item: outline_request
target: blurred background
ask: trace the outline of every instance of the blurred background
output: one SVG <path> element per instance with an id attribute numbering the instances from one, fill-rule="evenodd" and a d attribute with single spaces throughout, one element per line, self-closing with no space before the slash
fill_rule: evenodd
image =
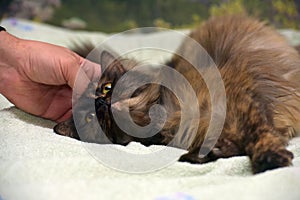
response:
<path id="1" fill-rule="evenodd" d="M 14 0 L 1 0 L 0 15 L 5 18 L 10 17 L 28 19 L 33 21 L 46 23 L 71 29 L 82 29 L 90 31 L 99 31 L 109 33 L 122 31 L 138 27 L 152 26 L 176 29 L 191 28 L 199 24 L 211 16 L 221 15 L 227 13 L 233 14 L 240 13 L 245 13 L 259 18 L 268 22 L 277 28 L 282 29 L 300 29 L 300 0 L 202 0 L 108 0 Z"/>

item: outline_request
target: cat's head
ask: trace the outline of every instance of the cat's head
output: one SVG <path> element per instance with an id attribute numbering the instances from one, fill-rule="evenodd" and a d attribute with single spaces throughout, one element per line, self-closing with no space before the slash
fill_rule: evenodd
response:
<path id="1" fill-rule="evenodd" d="M 117 102 L 112 101 L 112 95 L 118 80 L 128 71 L 136 66 L 138 64 L 134 60 L 126 59 L 118 59 L 114 56 L 106 51 L 101 53 L 100 63 L 103 70 L 103 74 L 98 82 L 91 82 L 88 88 L 80 98 L 73 108 L 73 117 L 64 122 L 58 124 L 54 127 L 54 131 L 59 134 L 90 142 L 101 143 L 108 143 L 127 144 L 132 141 L 137 139 L 126 133 L 119 127 L 114 119 L 112 112 L 112 107 L 118 110 L 122 110 L 124 106 L 129 105 L 130 116 L 132 117 L 133 122 L 140 126 L 146 126 L 150 121 L 148 113 L 150 107 L 158 98 L 158 94 L 159 86 L 154 84 L 145 85 L 139 88 L 129 97 L 125 94 L 119 94 L 120 97 Z M 124 85 L 129 88 L 134 87 L 140 80 L 145 78 L 145 76 L 139 76 L 140 72 L 136 72 L 135 79 L 126 81 Z M 115 91 L 119 93 L 123 91 Z"/>

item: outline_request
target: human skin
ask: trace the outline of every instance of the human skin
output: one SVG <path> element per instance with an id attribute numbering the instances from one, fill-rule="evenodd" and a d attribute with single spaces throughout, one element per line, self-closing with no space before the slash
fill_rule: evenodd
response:
<path id="1" fill-rule="evenodd" d="M 96 64 L 86 60 L 70 50 L 66 48 L 42 42 L 22 39 L 16 37 L 5 31 L 0 31 L 0 93 L 4 96 L 17 107 L 31 114 L 59 122 L 68 119 L 72 114 L 72 94 L 76 79 L 79 71 L 84 73 L 84 77 L 88 77 L 90 80 L 101 75 L 101 68 Z M 87 85 L 87 81 L 86 81 L 83 85 Z"/>

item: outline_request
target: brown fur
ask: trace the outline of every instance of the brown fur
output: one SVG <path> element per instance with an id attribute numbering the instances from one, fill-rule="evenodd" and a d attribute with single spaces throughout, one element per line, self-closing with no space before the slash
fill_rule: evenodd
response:
<path id="1" fill-rule="evenodd" d="M 190 153 L 180 159 L 195 162 L 205 162 L 219 158 L 246 154 L 251 158 L 254 172 L 261 172 L 266 170 L 291 164 L 292 154 L 285 149 L 288 139 L 299 132 L 300 103 L 298 87 L 300 83 L 299 74 L 300 58 L 296 51 L 288 45 L 284 38 L 274 30 L 252 19 L 244 17 L 226 17 L 221 19 L 212 19 L 191 33 L 191 37 L 202 45 L 213 59 L 220 70 L 225 86 L 227 98 L 227 114 L 224 127 L 221 136 L 215 146 L 218 150 L 216 154 L 212 151 L 205 159 L 198 158 L 198 152 L 203 140 L 206 130 L 200 125 L 197 136 L 190 148 Z M 176 69 L 187 77 L 196 90 L 200 87 L 198 95 L 200 106 L 207 103 L 207 90 L 195 80 L 202 80 L 189 64 L 185 60 L 175 56 L 171 63 Z M 181 48 L 185 53 L 185 57 L 191 55 L 191 49 L 184 44 Z M 204 116 L 202 124 L 208 124 L 209 117 Z"/>
<path id="2" fill-rule="evenodd" d="M 285 149 L 289 139 L 300 132 L 300 99 L 299 95 L 300 83 L 300 57 L 296 50 L 288 45 L 284 38 L 271 28 L 253 19 L 243 16 L 225 16 L 221 18 L 212 18 L 191 33 L 190 36 L 200 44 L 209 54 L 217 66 L 224 82 L 226 94 L 227 106 L 225 123 L 221 134 L 213 148 L 205 157 L 199 158 L 199 149 L 203 143 L 211 117 L 211 105 L 209 92 L 205 82 L 189 62 L 177 55 L 167 64 L 177 70 L 189 81 L 197 95 L 199 104 L 200 116 L 199 127 L 194 137 L 189 137 L 191 144 L 188 148 L 188 153 L 182 156 L 179 160 L 194 163 L 202 163 L 232 156 L 248 155 L 251 160 L 254 174 L 270 169 L 291 165 L 293 154 Z M 144 126 L 150 123 L 148 112 L 150 107 L 157 103 L 164 105 L 167 111 L 168 117 L 167 121 L 160 133 L 150 138 L 142 139 L 129 136 L 117 127 L 108 108 L 102 109 L 103 105 L 99 105 L 98 120 L 108 136 L 115 143 L 126 144 L 131 141 L 137 141 L 146 145 L 155 144 L 170 144 L 178 128 L 181 119 L 179 101 L 166 87 L 150 84 L 137 91 L 130 102 L 130 110 L 133 121 L 137 124 Z M 198 61 L 200 57 L 186 40 L 178 50 L 184 57 Z M 114 65 L 125 67 L 120 62 L 111 57 L 113 63 L 107 72 L 99 83 L 99 87 L 110 74 L 114 74 L 110 79 L 120 77 L 123 72 L 116 77 Z M 186 127 L 179 137 L 185 138 L 191 131 L 191 127 Z M 204 71 L 204 76 L 208 77 L 213 76 L 211 68 L 207 67 Z M 59 127 L 64 127 L 63 123 L 55 128 L 56 133 L 66 135 L 65 130 L 61 131 Z"/>

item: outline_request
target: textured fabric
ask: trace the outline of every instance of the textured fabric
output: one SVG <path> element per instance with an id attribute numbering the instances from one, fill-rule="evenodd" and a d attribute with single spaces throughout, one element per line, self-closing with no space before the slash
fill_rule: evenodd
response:
<path id="1" fill-rule="evenodd" d="M 294 154 L 293 166 L 270 171 L 257 175 L 252 175 L 249 160 L 246 156 L 220 159 L 215 162 L 199 165 L 176 162 L 158 171 L 141 174 L 134 174 L 122 172 L 109 168 L 98 161 L 89 153 L 80 141 L 54 134 L 52 128 L 56 123 L 24 113 L 16 108 L 0 95 L 0 199 L 10 200 L 27 199 L 33 200 L 64 199 L 137 199 L 170 200 L 177 199 L 184 200 L 203 199 L 212 200 L 226 199 L 230 200 L 235 199 L 241 200 L 245 199 L 300 200 L 300 138 L 293 139 L 288 147 Z M 17 25 L 13 25 L 10 20 L 2 21 L 8 31 L 21 37 L 40 40 L 67 46 L 72 38 L 88 38 L 94 41 L 106 39 L 107 35 L 99 33 L 74 32 L 18 20 Z M 118 38 L 119 46 L 134 42 L 142 41 L 141 36 L 130 36 L 130 38 Z M 151 147 L 145 147 L 137 143 L 132 143 L 124 149 L 147 152 Z M 164 40 L 167 35 L 155 33 L 155 36 Z M 31 27 L 31 29 L 22 29 L 25 27 Z M 146 36 L 151 37 L 151 34 Z"/>

